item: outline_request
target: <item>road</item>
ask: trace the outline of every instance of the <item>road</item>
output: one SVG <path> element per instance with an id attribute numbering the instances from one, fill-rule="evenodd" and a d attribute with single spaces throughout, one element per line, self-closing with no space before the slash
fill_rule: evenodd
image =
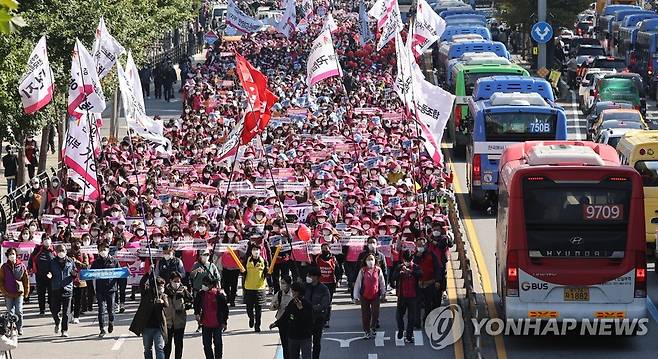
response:
<path id="1" fill-rule="evenodd" d="M 568 358 L 577 357 L 581 359 L 594 358 L 610 358 L 631 357 L 638 358 L 655 358 L 658 347 L 658 343 L 655 339 L 658 332 L 658 313 L 654 310 L 648 326 L 649 333 L 645 336 L 612 338 L 608 337 L 526 337 L 511 337 L 485 338 L 483 352 L 486 358 L 513 359 L 534 358 Z M 500 312 L 499 300 L 496 292 L 496 272 L 495 261 L 496 239 L 496 221 L 494 217 L 471 211 L 466 206 L 468 198 L 466 194 L 465 165 L 463 159 L 453 159 L 452 165 L 457 174 L 458 181 L 455 185 L 467 234 L 477 262 L 482 280 L 483 297 L 487 298 L 487 307 L 489 315 L 494 311 Z M 568 114 L 568 135 L 571 140 L 584 139 L 586 132 L 586 120 L 577 108 L 575 100 L 571 102 L 558 102 Z M 648 292 L 655 309 L 658 298 L 658 277 L 654 265 L 650 262 L 648 272 Z M 648 104 L 648 119 L 658 119 L 655 101 Z"/>

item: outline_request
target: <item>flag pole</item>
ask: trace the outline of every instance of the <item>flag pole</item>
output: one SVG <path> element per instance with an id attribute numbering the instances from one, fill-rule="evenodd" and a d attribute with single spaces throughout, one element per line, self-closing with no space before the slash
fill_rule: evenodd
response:
<path id="1" fill-rule="evenodd" d="M 227 188 L 222 200 L 222 210 L 220 214 L 216 216 L 220 218 L 222 221 L 228 204 L 228 196 L 232 182 L 234 170 L 235 170 L 235 166 L 237 162 L 237 158 L 239 153 L 239 142 L 235 149 L 236 152 L 231 165 L 231 170 L 229 174 L 229 178 Z M 211 255 L 211 263 L 213 263 L 215 259 L 215 254 L 217 243 L 217 239 L 213 247 L 213 252 Z M 221 190 L 220 193 L 221 195 Z"/>

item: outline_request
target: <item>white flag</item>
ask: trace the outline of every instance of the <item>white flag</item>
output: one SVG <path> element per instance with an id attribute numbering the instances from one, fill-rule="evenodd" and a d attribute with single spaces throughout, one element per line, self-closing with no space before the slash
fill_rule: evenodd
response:
<path id="1" fill-rule="evenodd" d="M 378 27 L 381 33 L 379 41 L 377 45 L 377 51 L 381 50 L 388 42 L 394 38 L 396 33 L 398 33 L 403 29 L 403 25 L 397 0 L 388 0 L 386 10 L 378 20 Z"/>
<path id="2" fill-rule="evenodd" d="M 68 114 L 79 118 L 84 112 L 97 113 L 102 113 L 106 106 L 105 99 L 98 74 L 92 57 L 82 43 L 76 38 L 76 44 L 72 55 L 71 78 L 69 82 L 68 101 Z"/>
<path id="3" fill-rule="evenodd" d="M 48 59 L 46 43 L 46 37 L 43 35 L 36 45 L 29 57 L 25 74 L 23 75 L 18 88 L 21 98 L 24 110 L 26 114 L 32 114 L 44 107 L 51 101 L 53 94 L 54 81 L 51 67 Z"/>
<path id="4" fill-rule="evenodd" d="M 125 72 L 119 62 L 117 65 L 117 70 L 124 111 L 128 127 L 141 137 L 152 142 L 162 145 L 165 151 L 170 150 L 170 142 L 163 134 L 163 124 L 146 115 L 141 85 L 137 68 L 132 58 L 131 53 L 129 53 Z"/>
<path id="5" fill-rule="evenodd" d="M 231 26 L 240 31 L 246 34 L 257 32 L 265 25 L 262 21 L 253 18 L 248 15 L 241 10 L 236 4 L 233 0 L 229 0 L 228 5 L 226 19 L 226 23 Z"/>
<path id="6" fill-rule="evenodd" d="M 284 13 L 281 19 L 276 26 L 276 30 L 287 37 L 289 37 L 291 32 L 295 30 L 297 26 L 296 21 L 296 9 L 294 0 L 286 0 L 286 8 Z"/>
<path id="7" fill-rule="evenodd" d="M 301 8 L 303 16 L 306 18 L 310 18 L 313 15 L 314 11 L 314 7 L 313 0 L 302 0 Z"/>
<path id="8" fill-rule="evenodd" d="M 108 31 L 105 24 L 104 18 L 101 16 L 95 35 L 95 41 L 92 49 L 94 61 L 99 78 L 101 79 L 109 73 L 116 62 L 119 56 L 125 52 L 124 48 Z"/>
<path id="9" fill-rule="evenodd" d="M 386 0 L 377 0 L 375 4 L 373 4 L 372 8 L 368 11 L 368 15 L 376 19 L 380 19 L 386 11 L 388 1 Z"/>
<path id="10" fill-rule="evenodd" d="M 373 40 L 374 36 L 370 30 L 367 13 L 366 14 L 365 5 L 363 0 L 361 0 L 359 7 L 359 37 L 360 45 L 363 46 L 367 43 Z"/>
<path id="11" fill-rule="evenodd" d="M 411 61 L 416 61 L 411 58 L 408 47 L 404 43 L 399 33 L 395 35 L 396 52 L 397 58 L 397 72 L 394 84 L 394 89 L 405 106 L 407 111 L 413 111 L 412 88 L 412 74 Z"/>
<path id="12" fill-rule="evenodd" d="M 414 93 L 416 118 L 419 124 L 426 149 L 435 163 L 442 163 L 441 147 L 440 146 L 446 125 L 452 111 L 455 96 L 438 86 L 436 86 L 425 80 L 419 66 L 416 64 L 412 70 L 413 79 L 412 83 Z"/>
<path id="13" fill-rule="evenodd" d="M 438 15 L 427 3 L 425 0 L 418 0 L 417 7 L 417 13 L 415 19 L 413 35 L 411 47 L 414 54 L 417 57 L 421 55 L 428 50 L 434 42 L 438 41 L 445 30 L 446 26 L 445 20 Z"/>
<path id="14" fill-rule="evenodd" d="M 337 26 L 331 13 L 330 12 L 327 16 L 322 28 L 321 32 L 323 32 L 327 30 L 333 33 L 338 30 L 338 26 Z"/>
<path id="15" fill-rule="evenodd" d="M 342 72 L 336 56 L 332 40 L 331 34 L 328 30 L 324 30 L 313 43 L 309 55 L 307 66 L 307 84 L 310 87 L 327 78 L 338 76 L 342 76 Z"/>
<path id="16" fill-rule="evenodd" d="M 90 121 L 95 120 L 90 116 L 84 116 L 77 118 L 70 116 L 68 129 L 65 146 L 63 150 L 63 158 L 68 170 L 68 177 L 82 187 L 82 191 L 85 200 L 94 200 L 99 197 L 100 191 L 95 164 L 93 147 L 90 139 L 95 137 L 95 124 L 90 125 Z"/>

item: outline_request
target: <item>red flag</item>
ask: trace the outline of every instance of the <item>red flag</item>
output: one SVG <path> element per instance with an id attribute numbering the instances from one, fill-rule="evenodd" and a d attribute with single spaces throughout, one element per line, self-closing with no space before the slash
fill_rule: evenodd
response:
<path id="1" fill-rule="evenodd" d="M 262 131 L 265 129 L 271 118 L 271 109 L 274 104 L 278 102 L 278 97 L 268 89 L 266 91 L 266 106 L 265 111 L 261 117 L 259 124 L 259 130 Z"/>
<path id="2" fill-rule="evenodd" d="M 236 64 L 238 76 L 243 88 L 247 94 L 249 103 L 251 107 L 250 111 L 258 111 L 262 112 L 264 105 L 266 102 L 267 77 L 255 68 L 243 57 L 240 54 L 236 53 Z"/>

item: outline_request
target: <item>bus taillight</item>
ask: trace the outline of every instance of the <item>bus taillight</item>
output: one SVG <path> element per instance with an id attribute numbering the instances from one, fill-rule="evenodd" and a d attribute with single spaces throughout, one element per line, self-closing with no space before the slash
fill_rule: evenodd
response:
<path id="1" fill-rule="evenodd" d="M 462 114 L 462 106 L 458 104 L 458 105 L 455 106 L 454 116 L 455 124 L 455 128 L 459 128 L 461 124 Z"/>
<path id="2" fill-rule="evenodd" d="M 507 287 L 506 296 L 519 296 L 518 269 L 518 254 L 514 251 L 509 251 L 507 257 L 507 274 L 506 289 Z"/>
<path id="3" fill-rule="evenodd" d="M 635 282 L 634 295 L 635 298 L 645 298 L 647 294 L 646 281 L 646 256 L 644 252 L 636 252 L 635 278 Z"/>
<path id="4" fill-rule="evenodd" d="M 477 186 L 481 185 L 481 155 L 477 154 L 474 154 L 473 156 L 472 167 L 473 165 L 472 171 L 472 175 L 473 185 L 477 185 Z"/>

